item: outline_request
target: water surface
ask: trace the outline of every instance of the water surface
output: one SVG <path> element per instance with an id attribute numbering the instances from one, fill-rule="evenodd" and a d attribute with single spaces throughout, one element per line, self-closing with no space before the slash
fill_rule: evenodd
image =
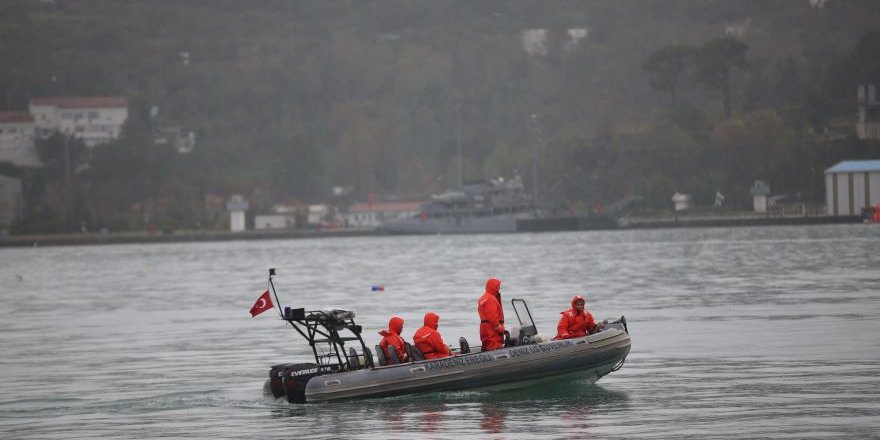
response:
<path id="1" fill-rule="evenodd" d="M 0 249 L 0 438 L 284 437 L 329 438 L 637 438 L 873 438 L 880 429 L 880 230 L 873 225 L 588 232 L 454 236 L 336 238 L 301 240 Z M 319 405 L 294 405 L 262 396 L 268 365 L 308 358 L 310 352 L 271 311 L 252 319 L 247 311 L 266 286 L 267 268 L 278 267 L 277 288 L 284 304 L 309 308 L 338 307 L 354 309 L 373 346 L 392 313 L 407 319 L 404 334 L 409 339 L 427 310 L 441 315 L 440 330 L 449 343 L 463 336 L 478 342 L 476 301 L 488 276 L 502 278 L 504 298 L 521 297 L 529 301 L 540 331 L 553 334 L 558 316 L 574 294 L 583 294 L 596 318 L 627 317 L 634 346 L 624 368 L 594 384 L 571 382 L 507 392 L 462 391 Z M 372 292 L 372 285 L 384 285 L 384 292 Z"/>

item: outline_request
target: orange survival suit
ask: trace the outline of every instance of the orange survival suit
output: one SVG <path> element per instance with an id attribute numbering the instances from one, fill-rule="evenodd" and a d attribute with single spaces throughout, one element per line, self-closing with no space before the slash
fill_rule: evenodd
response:
<path id="1" fill-rule="evenodd" d="M 391 359 L 388 347 L 393 346 L 397 355 L 398 359 L 401 363 L 408 362 L 405 346 L 405 342 L 400 335 L 402 331 L 404 323 L 403 319 L 395 316 L 390 319 L 387 330 L 382 330 L 378 332 L 384 338 L 380 341 L 379 345 L 383 351 L 386 359 L 390 361 Z"/>
<path id="2" fill-rule="evenodd" d="M 597 325 L 591 313 L 584 308 L 585 300 L 583 296 L 575 295 L 571 301 L 572 308 L 563 312 L 557 327 L 557 336 L 553 339 L 566 339 L 584 336 L 595 331 Z M 576 307 L 578 302 L 582 303 L 581 308 Z"/>
<path id="3" fill-rule="evenodd" d="M 478 299 L 478 312 L 481 321 L 479 331 L 482 344 L 482 351 L 492 350 L 502 348 L 504 344 L 504 315 L 501 303 L 500 292 L 501 281 L 491 277 L 487 282 L 484 294 Z"/>
<path id="4" fill-rule="evenodd" d="M 413 337 L 414 346 L 419 349 L 426 359 L 434 359 L 447 357 L 451 355 L 450 351 L 437 330 L 440 316 L 435 313 L 429 312 L 424 315 L 424 325 L 416 331 Z"/>

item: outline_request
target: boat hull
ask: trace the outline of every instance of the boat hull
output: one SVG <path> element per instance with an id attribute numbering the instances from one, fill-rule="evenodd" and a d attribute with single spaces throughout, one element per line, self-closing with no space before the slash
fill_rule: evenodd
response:
<path id="1" fill-rule="evenodd" d="M 487 388 L 516 388 L 526 386 L 535 381 L 570 378 L 594 381 L 620 367 L 630 350 L 630 337 L 624 330 L 611 329 L 586 337 L 506 348 L 485 352 L 480 352 L 440 359 L 420 361 L 405 364 L 317 376 L 308 380 L 305 387 L 305 399 L 308 403 L 350 399 L 388 396 L 421 392 L 468 390 Z"/>
<path id="2" fill-rule="evenodd" d="M 396 220 L 384 223 L 381 227 L 383 231 L 393 234 L 461 234 L 484 233 L 504 233 L 517 231 L 517 221 L 522 218 L 514 215 L 504 216 L 493 216 L 479 217 L 463 215 L 464 216 L 450 216 L 439 218 L 430 218 L 422 219 L 416 217 Z"/>

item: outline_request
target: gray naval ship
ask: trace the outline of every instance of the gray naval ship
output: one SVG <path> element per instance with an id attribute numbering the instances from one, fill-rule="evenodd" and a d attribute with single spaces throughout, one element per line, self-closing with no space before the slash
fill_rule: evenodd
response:
<path id="1" fill-rule="evenodd" d="M 432 196 L 430 200 L 421 204 L 421 212 L 411 217 L 401 218 L 385 222 L 380 226 L 384 232 L 399 234 L 433 234 L 517 232 L 517 221 L 535 219 L 537 210 L 532 197 L 526 193 L 521 178 L 517 177 L 506 180 L 501 178 L 495 180 L 466 182 L 460 191 L 449 191 Z"/>
<path id="2" fill-rule="evenodd" d="M 284 398 L 291 403 L 312 403 L 441 391 L 521 388 L 544 382 L 575 379 L 592 382 L 622 367 L 632 345 L 624 316 L 610 323 L 600 332 L 579 338 L 552 341 L 538 333 L 526 302 L 515 298 L 511 302 L 520 326 L 507 334 L 504 348 L 483 352 L 478 348 L 472 349 L 464 338 L 459 339 L 459 346 L 451 357 L 426 360 L 416 348 L 407 343 L 406 348 L 410 361 L 403 364 L 390 346 L 390 359 L 386 359 L 381 349 L 376 345 L 376 358 L 362 339 L 362 326 L 355 324 L 353 312 L 341 309 L 309 311 L 284 307 L 282 317 L 312 347 L 314 362 L 287 363 L 271 366 L 263 391 L 277 398 Z M 270 270 L 269 284 L 278 302 L 272 279 L 275 270 Z"/>
<path id="3" fill-rule="evenodd" d="M 449 191 L 432 196 L 430 200 L 421 204 L 419 213 L 409 217 L 398 218 L 384 222 L 380 227 L 382 231 L 392 234 L 463 234 L 608 229 L 619 228 L 618 217 L 640 201 L 640 197 L 634 196 L 625 197 L 607 206 L 599 213 L 582 214 L 539 207 L 535 202 L 535 196 L 526 192 L 521 178 L 517 176 L 510 179 L 481 180 L 464 183 L 461 191 Z"/>

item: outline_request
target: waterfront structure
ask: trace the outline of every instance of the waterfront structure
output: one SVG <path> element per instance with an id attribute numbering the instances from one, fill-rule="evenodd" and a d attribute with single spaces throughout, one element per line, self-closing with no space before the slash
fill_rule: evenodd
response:
<path id="1" fill-rule="evenodd" d="M 0 112 L 0 162 L 8 162 L 18 166 L 38 167 L 42 165 L 35 148 L 36 126 L 33 116 L 26 112 Z"/>
<path id="2" fill-rule="evenodd" d="M 254 216 L 254 228 L 258 230 L 269 229 L 293 229 L 296 225 L 296 220 L 295 216 L 288 214 L 264 214 Z"/>
<path id="3" fill-rule="evenodd" d="M 416 216 L 420 211 L 420 203 L 416 202 L 383 202 L 379 203 L 358 203 L 351 206 L 344 218 L 346 226 L 356 227 L 377 227 L 381 226 L 383 222 L 404 218 Z"/>
<path id="4" fill-rule="evenodd" d="M 826 209 L 827 215 L 838 216 L 856 216 L 861 215 L 864 208 L 880 203 L 880 160 L 862 160 L 858 161 L 843 161 L 829 168 L 825 172 Z"/>
<path id="5" fill-rule="evenodd" d="M 683 211 L 689 209 L 691 206 L 691 195 L 675 192 L 671 198 L 672 203 L 673 202 L 675 211 Z"/>
<path id="6" fill-rule="evenodd" d="M 128 103 L 126 97 L 116 96 L 105 97 L 54 97 L 34 98 L 30 100 L 29 110 L 35 121 L 37 138 L 46 138 L 55 132 L 60 132 L 82 140 L 87 147 L 109 142 L 119 137 L 123 126 L 128 116 Z"/>
<path id="7" fill-rule="evenodd" d="M 770 192 L 770 184 L 762 180 L 756 180 L 750 189 L 750 192 L 753 197 L 753 208 L 755 213 L 767 213 L 767 199 Z"/>
<path id="8" fill-rule="evenodd" d="M 227 203 L 227 209 L 230 215 L 230 232 L 241 232 L 246 230 L 245 214 L 249 207 L 248 203 L 243 196 L 235 194 L 237 195 L 232 195 Z"/>

